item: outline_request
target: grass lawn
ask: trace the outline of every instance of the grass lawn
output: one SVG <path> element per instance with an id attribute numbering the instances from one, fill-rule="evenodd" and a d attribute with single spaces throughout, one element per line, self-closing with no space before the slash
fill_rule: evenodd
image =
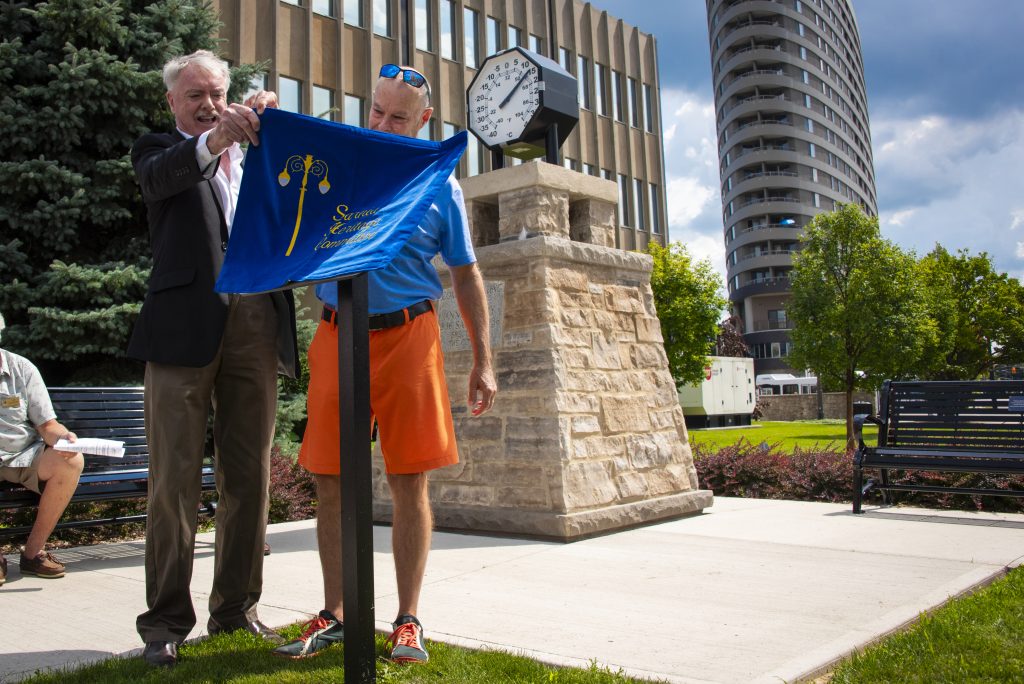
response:
<path id="1" fill-rule="evenodd" d="M 715 449 L 731 446 L 743 438 L 756 445 L 766 441 L 770 446 L 779 443 L 783 451 L 791 452 L 796 445 L 805 450 L 816 447 L 821 448 L 843 449 L 845 442 L 845 420 L 825 420 L 807 421 L 757 421 L 751 426 L 745 427 L 689 431 L 689 438 L 692 445 L 700 445 Z M 877 427 L 873 425 L 866 425 L 864 435 L 869 444 L 873 444 L 877 433 Z"/>
<path id="2" fill-rule="evenodd" d="M 138 684 L 146 682 L 276 683 L 342 682 L 344 677 L 344 646 L 335 646 L 315 657 L 302 660 L 284 659 L 270 655 L 270 646 L 248 633 L 235 633 L 207 638 L 181 647 L 178 665 L 170 670 L 150 668 L 140 657 L 111 659 L 70 671 L 59 671 L 35 676 L 22 681 L 29 684 Z M 496 651 L 473 651 L 427 640 L 430 659 L 427 664 L 406 666 L 393 664 L 386 659 L 391 650 L 384 635 L 377 635 L 376 677 L 380 684 L 416 683 L 431 682 L 457 684 L 535 683 L 540 684 L 640 684 L 644 682 L 592 665 L 589 669 L 551 667 L 524 657 Z M 299 629 L 298 625 L 280 631 L 287 638 L 298 637 Z"/>
<path id="3" fill-rule="evenodd" d="M 871 682 L 899 682 L 903 684 L 945 682 L 1024 682 L 1024 569 L 1016 569 L 979 592 L 955 601 L 923 619 L 909 630 L 892 636 L 844 662 L 834 671 L 830 684 L 855 684 Z"/>

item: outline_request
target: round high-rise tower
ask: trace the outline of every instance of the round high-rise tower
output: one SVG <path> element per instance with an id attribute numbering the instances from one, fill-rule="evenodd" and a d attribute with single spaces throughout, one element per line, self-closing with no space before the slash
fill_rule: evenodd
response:
<path id="1" fill-rule="evenodd" d="M 790 345 L 786 309 L 793 252 L 798 248 L 803 227 L 817 213 L 834 210 L 836 203 L 858 203 L 870 214 L 878 213 L 860 39 L 850 0 L 706 0 L 714 86 L 729 299 L 736 315 L 742 320 L 744 337 L 750 347 L 758 374 L 790 371 L 787 361 Z"/>

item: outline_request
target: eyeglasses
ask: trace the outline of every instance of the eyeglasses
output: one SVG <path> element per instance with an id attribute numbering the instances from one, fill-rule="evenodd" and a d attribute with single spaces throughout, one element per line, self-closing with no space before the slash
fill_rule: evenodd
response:
<path id="1" fill-rule="evenodd" d="M 424 76 L 416 70 L 409 68 L 403 68 L 393 64 L 384 64 L 381 68 L 379 74 L 380 77 L 392 79 L 397 77 L 401 74 L 404 82 L 414 87 L 419 88 L 425 87 L 428 99 L 431 93 L 429 84 Z"/>

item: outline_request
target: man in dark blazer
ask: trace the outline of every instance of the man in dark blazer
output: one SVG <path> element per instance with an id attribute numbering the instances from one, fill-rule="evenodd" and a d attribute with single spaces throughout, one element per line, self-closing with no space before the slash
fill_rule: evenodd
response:
<path id="1" fill-rule="evenodd" d="M 229 80 L 228 64 L 206 50 L 170 60 L 163 69 L 168 104 L 175 117 L 176 132 L 146 134 L 133 145 L 132 162 L 147 207 L 153 266 L 148 291 L 128 348 L 128 356 L 145 361 L 145 422 L 150 451 L 149 496 L 145 558 L 147 611 L 138 616 L 137 629 L 146 645 L 142 657 L 152 665 L 174 666 L 178 647 L 195 626 L 196 616 L 189 591 L 200 493 L 200 473 L 209 414 L 213 409 L 216 480 L 218 493 L 214 577 L 209 603 L 209 633 L 245 629 L 278 644 L 281 638 L 258 621 L 257 605 L 262 589 L 262 568 L 268 506 L 269 457 L 276 416 L 276 378 L 279 371 L 294 378 L 298 367 L 293 300 L 290 292 L 247 296 L 218 294 L 214 289 L 228 243 L 242 171 L 240 143 L 258 144 L 259 119 L 250 106 L 226 103 Z M 277 104 L 276 94 L 261 91 L 247 102 L 259 111 Z"/>

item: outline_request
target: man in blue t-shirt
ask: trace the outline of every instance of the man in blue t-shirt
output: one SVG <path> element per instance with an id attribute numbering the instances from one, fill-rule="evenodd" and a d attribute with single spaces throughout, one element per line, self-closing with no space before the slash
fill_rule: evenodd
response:
<path id="1" fill-rule="evenodd" d="M 472 246 L 461 188 L 455 178 L 449 178 L 415 232 L 387 268 L 369 273 L 370 399 L 393 501 L 392 542 L 399 600 L 398 615 L 394 623 L 392 660 L 405 663 L 424 662 L 428 659 L 417 614 L 419 596 L 430 545 L 432 525 L 427 472 L 458 461 L 438 325 L 432 302 L 442 296 L 441 282 L 431 260 L 439 253 L 451 272 L 453 291 L 471 340 L 474 361 L 468 384 L 468 404 L 474 417 L 491 409 L 496 390 L 489 343 L 489 320 L 483 282 Z M 324 581 L 325 606 L 297 639 L 273 650 L 276 656 L 306 658 L 343 639 L 340 502 L 337 295 L 336 282 L 317 287 L 317 296 L 323 303 L 322 319 L 309 349 L 310 380 L 307 404 L 308 421 L 299 458 L 300 464 L 314 474 L 318 491 L 317 536 Z M 414 138 L 431 117 L 429 84 L 417 70 L 389 64 L 382 67 L 371 105 L 369 128 Z"/>

